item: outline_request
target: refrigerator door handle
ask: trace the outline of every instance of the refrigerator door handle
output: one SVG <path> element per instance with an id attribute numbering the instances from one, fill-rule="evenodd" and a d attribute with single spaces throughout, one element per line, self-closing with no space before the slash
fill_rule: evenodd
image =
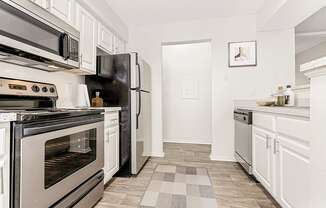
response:
<path id="1" fill-rule="evenodd" d="M 141 88 L 141 69 L 139 63 L 138 65 L 138 61 L 136 62 L 136 66 L 138 73 L 137 72 L 138 83 L 137 84 L 139 85 L 134 88 L 131 88 L 131 90 L 140 90 Z"/>
<path id="2" fill-rule="evenodd" d="M 142 104 L 141 99 L 141 90 L 137 90 L 138 96 L 138 106 L 136 118 L 136 128 L 139 129 L 139 117 L 141 113 L 141 102 Z"/>
<path id="3" fill-rule="evenodd" d="M 138 71 L 138 85 L 137 87 L 140 91 L 141 89 L 141 68 L 139 63 L 138 54 L 136 57 L 136 63 Z"/>

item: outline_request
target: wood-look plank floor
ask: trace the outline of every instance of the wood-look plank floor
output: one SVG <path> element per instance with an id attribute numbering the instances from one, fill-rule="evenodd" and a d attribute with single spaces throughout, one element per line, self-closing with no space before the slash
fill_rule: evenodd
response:
<path id="1" fill-rule="evenodd" d="M 134 208 L 139 207 L 142 198 L 150 182 L 155 169 L 158 165 L 162 164 L 167 165 L 167 164 L 194 167 L 202 167 L 206 168 L 212 181 L 214 190 L 216 195 L 218 208 L 277 208 L 279 207 L 263 189 L 260 185 L 247 176 L 237 163 L 229 162 L 218 162 L 209 160 L 210 150 L 210 145 L 183 144 L 169 143 L 165 143 L 164 146 L 165 158 L 151 158 L 137 177 L 123 178 L 113 178 L 112 181 L 105 190 L 103 198 L 95 208 Z"/>

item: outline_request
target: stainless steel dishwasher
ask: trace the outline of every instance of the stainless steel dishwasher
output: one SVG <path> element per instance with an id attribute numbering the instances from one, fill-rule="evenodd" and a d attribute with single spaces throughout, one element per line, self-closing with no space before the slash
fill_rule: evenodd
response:
<path id="1" fill-rule="evenodd" d="M 235 128 L 235 157 L 238 163 L 246 170 L 249 175 L 252 175 L 252 112 L 247 110 L 240 109 L 236 109 L 234 112 Z"/>

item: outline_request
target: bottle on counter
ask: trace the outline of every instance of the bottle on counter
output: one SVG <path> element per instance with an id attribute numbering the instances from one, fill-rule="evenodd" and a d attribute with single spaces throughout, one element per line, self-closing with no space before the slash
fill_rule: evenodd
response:
<path id="1" fill-rule="evenodd" d="M 288 85 L 287 84 L 286 89 L 284 93 L 285 97 L 285 106 L 295 106 L 295 94 L 293 90 L 292 89 L 291 85 Z"/>
<path id="2" fill-rule="evenodd" d="M 97 91 L 96 93 L 96 97 L 92 98 L 92 102 L 91 103 L 92 107 L 103 107 L 103 100 L 104 99 L 100 98 L 100 92 Z"/>
<path id="3" fill-rule="evenodd" d="M 276 106 L 284 106 L 285 104 L 285 97 L 284 90 L 282 86 L 279 86 L 278 89 L 276 96 Z"/>

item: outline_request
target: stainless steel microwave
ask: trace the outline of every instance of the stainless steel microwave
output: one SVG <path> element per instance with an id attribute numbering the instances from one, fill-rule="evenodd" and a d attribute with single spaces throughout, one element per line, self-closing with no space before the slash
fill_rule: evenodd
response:
<path id="1" fill-rule="evenodd" d="M 47 11 L 47 10 L 28 0 L 0 0 L 0 61 L 7 62 L 23 66 L 49 71 L 58 71 L 79 68 L 79 39 L 80 35 L 78 31 L 64 21 Z"/>

